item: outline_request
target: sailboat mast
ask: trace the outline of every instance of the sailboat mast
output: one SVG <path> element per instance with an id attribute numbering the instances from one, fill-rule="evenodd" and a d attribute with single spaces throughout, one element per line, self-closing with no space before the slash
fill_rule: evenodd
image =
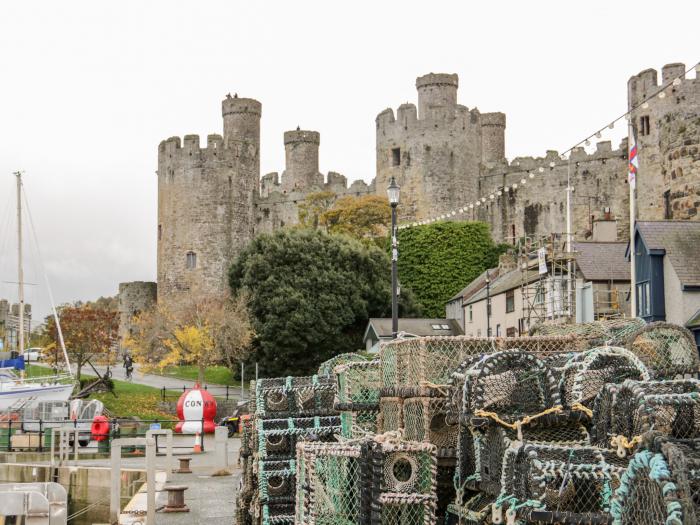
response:
<path id="1" fill-rule="evenodd" d="M 25 309 L 24 288 L 23 259 L 22 224 L 21 191 L 22 182 L 21 179 L 21 172 L 15 172 L 17 184 L 17 217 L 18 239 L 18 284 L 19 306 L 18 347 L 20 356 L 24 353 L 24 307 Z"/>

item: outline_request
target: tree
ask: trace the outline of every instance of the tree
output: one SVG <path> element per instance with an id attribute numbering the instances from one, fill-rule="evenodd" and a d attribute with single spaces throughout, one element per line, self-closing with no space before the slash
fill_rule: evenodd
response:
<path id="1" fill-rule="evenodd" d="M 442 222 L 429 225 L 400 229 L 398 234 L 399 246 L 399 258 L 398 262 L 399 278 L 402 286 L 409 286 L 424 309 L 426 315 L 434 317 L 444 317 L 446 302 L 485 270 L 496 265 L 498 261 L 498 257 L 504 250 L 503 246 L 494 244 L 491 238 L 488 224 L 479 222 Z"/>
<path id="2" fill-rule="evenodd" d="M 336 198 L 336 193 L 329 191 L 322 191 L 309 194 L 303 202 L 299 206 L 298 216 L 301 227 L 317 229 L 320 225 L 320 218 L 324 212 L 330 209 Z"/>
<path id="3" fill-rule="evenodd" d="M 340 198 L 333 203 L 332 207 L 320 215 L 320 223 L 326 227 L 329 233 L 338 234 L 346 234 L 360 240 L 373 239 L 380 239 L 384 240 L 390 227 L 391 215 L 391 209 L 386 197 L 375 195 L 367 195 L 359 197 L 349 196 Z"/>
<path id="4" fill-rule="evenodd" d="M 319 363 L 339 353 L 355 351 L 361 348 L 363 334 L 369 318 L 389 316 L 391 311 L 390 261 L 384 251 L 343 236 L 329 235 L 320 231 L 295 229 L 260 235 L 243 251 L 231 267 L 229 280 L 233 293 L 244 291 L 250 294 L 250 307 L 257 336 L 254 341 L 254 356 L 267 376 L 303 375 L 314 371 Z M 409 290 L 402 288 L 401 304 L 402 316 L 412 316 L 418 313 Z"/>
<path id="5" fill-rule="evenodd" d="M 117 337 L 118 321 L 117 311 L 99 309 L 88 306 L 62 306 L 59 312 L 59 319 L 64 341 L 69 358 L 76 365 L 76 377 L 80 379 L 82 367 L 93 357 L 102 356 L 107 357 L 111 346 Z M 52 354 L 60 361 L 60 351 L 54 352 L 50 351 L 61 347 L 54 317 L 48 317 L 46 331 L 50 342 L 47 348 L 50 359 Z"/>
<path id="6" fill-rule="evenodd" d="M 135 360 L 147 370 L 183 364 L 198 364 L 198 382 L 204 383 L 204 372 L 208 366 L 225 363 L 230 367 L 245 359 L 253 336 L 253 331 L 246 304 L 247 298 L 243 293 L 232 298 L 227 296 L 208 298 L 194 296 L 177 308 L 169 309 L 161 305 L 140 314 L 134 320 L 132 333 L 124 344 L 132 351 Z"/>

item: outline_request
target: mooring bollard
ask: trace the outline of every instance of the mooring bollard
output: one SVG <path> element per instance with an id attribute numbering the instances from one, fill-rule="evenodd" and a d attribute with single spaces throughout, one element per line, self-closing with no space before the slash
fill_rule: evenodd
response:
<path id="1" fill-rule="evenodd" d="M 166 505 L 162 510 L 162 512 L 170 513 L 177 512 L 189 512 L 190 510 L 184 502 L 184 491 L 188 489 L 188 486 L 178 485 L 165 485 L 164 488 L 168 493 L 168 500 Z"/>
<path id="2" fill-rule="evenodd" d="M 192 473 L 192 471 L 190 467 L 190 462 L 192 458 L 183 456 L 178 458 L 180 463 L 179 469 L 175 470 L 176 473 L 185 474 Z"/>

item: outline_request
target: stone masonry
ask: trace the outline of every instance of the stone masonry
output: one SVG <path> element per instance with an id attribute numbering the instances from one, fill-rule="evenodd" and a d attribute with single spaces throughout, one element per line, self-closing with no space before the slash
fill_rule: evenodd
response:
<path id="1" fill-rule="evenodd" d="M 227 267 L 255 235 L 298 223 L 298 206 L 313 192 L 330 191 L 338 195 L 384 194 L 392 175 L 401 186 L 400 222 L 407 223 L 443 216 L 449 220 L 482 220 L 491 224 L 494 240 L 507 242 L 526 236 L 538 236 L 565 231 L 567 178 L 574 185 L 573 224 L 576 239 L 590 238 L 593 222 L 604 216 L 616 219 L 619 238 L 628 237 L 627 139 L 614 149 L 609 141 L 599 142 L 592 153 L 578 147 L 565 161 L 553 150 L 540 157 L 506 158 L 505 137 L 506 115 L 498 112 L 486 113 L 458 104 L 458 75 L 429 73 L 416 79 L 418 105 L 402 104 L 396 112 L 387 108 L 376 117 L 376 178 L 369 184 L 360 180 L 350 184 L 339 172 L 319 173 L 320 133 L 298 129 L 284 133 L 286 164 L 281 176 L 275 172 L 260 177 L 260 125 L 262 106 L 257 100 L 227 96 L 222 103 L 223 135 L 209 135 L 204 149 L 197 134 L 168 138 L 158 146 L 158 301 L 169 306 L 194 293 L 217 294 L 225 290 Z M 629 108 L 636 108 L 630 120 L 638 136 L 640 165 L 637 194 L 639 219 L 696 219 L 700 205 L 700 79 L 683 77 L 684 64 L 664 65 L 660 84 L 655 70 L 646 70 L 628 80 Z M 141 309 L 139 301 L 127 296 L 124 300 L 125 308 Z M 663 88 L 665 94 L 642 105 L 641 100 Z M 481 205 L 468 207 L 478 199 Z"/>

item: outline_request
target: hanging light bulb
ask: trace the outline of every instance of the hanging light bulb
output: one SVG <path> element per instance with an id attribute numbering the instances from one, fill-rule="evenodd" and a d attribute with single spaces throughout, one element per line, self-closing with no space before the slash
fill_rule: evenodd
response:
<path id="1" fill-rule="evenodd" d="M 614 128 L 614 124 L 616 123 L 612 122 L 611 122 L 608 127 L 608 129 L 612 129 Z"/>
<path id="2" fill-rule="evenodd" d="M 517 183 L 514 183 L 512 186 L 513 190 L 517 189 L 518 186 Z"/>
<path id="3" fill-rule="evenodd" d="M 598 139 L 602 138 L 602 135 L 600 131 L 598 131 L 595 135 L 596 138 Z"/>
<path id="4" fill-rule="evenodd" d="M 456 211 L 453 210 L 451 214 L 453 216 L 457 215 L 456 214 Z"/>
<path id="5" fill-rule="evenodd" d="M 661 91 L 658 95 L 659 99 L 663 99 L 667 96 L 666 95 L 665 91 Z"/>
<path id="6" fill-rule="evenodd" d="M 531 172 L 529 174 L 529 178 L 532 179 L 535 177 L 535 174 Z"/>
<path id="7" fill-rule="evenodd" d="M 630 121 L 631 117 L 630 113 L 629 113 L 625 115 L 625 119 L 628 121 Z"/>
<path id="8" fill-rule="evenodd" d="M 482 197 L 481 200 L 482 202 L 486 202 L 486 198 L 484 197 Z"/>
<path id="9" fill-rule="evenodd" d="M 539 172 L 542 173 L 544 172 L 544 168 L 540 166 L 538 169 Z M 551 164 L 550 165 L 551 167 Z"/>
<path id="10" fill-rule="evenodd" d="M 678 86 L 682 83 L 681 78 L 677 78 L 673 80 L 673 86 Z"/>
<path id="11" fill-rule="evenodd" d="M 470 203 L 469 206 L 470 209 L 473 209 L 474 205 L 475 204 Z"/>
<path id="12" fill-rule="evenodd" d="M 500 196 L 502 195 L 502 191 L 500 189 L 497 193 L 497 196 L 501 197 Z"/>
<path id="13" fill-rule="evenodd" d="M 590 146 L 590 140 L 586 139 L 584 144 L 586 145 L 584 146 Z"/>
<path id="14" fill-rule="evenodd" d="M 476 207 L 480 206 L 481 202 L 480 204 L 480 201 L 476 201 L 475 204 L 475 206 L 478 206 Z"/>
<path id="15" fill-rule="evenodd" d="M 649 104 L 648 101 L 646 101 L 642 104 L 642 108 L 644 109 L 648 109 L 649 108 Z"/>
<path id="16" fill-rule="evenodd" d="M 526 179 L 524 178 L 522 178 L 520 182 L 522 186 L 523 185 L 526 184 Z"/>
<path id="17" fill-rule="evenodd" d="M 550 169 L 552 169 L 556 166 L 555 162 L 550 162 L 549 165 Z M 543 169 L 542 167 L 542 171 L 544 171 Z"/>
<path id="18" fill-rule="evenodd" d="M 492 201 L 495 197 L 495 196 L 494 194 L 490 194 L 490 198 Z"/>

